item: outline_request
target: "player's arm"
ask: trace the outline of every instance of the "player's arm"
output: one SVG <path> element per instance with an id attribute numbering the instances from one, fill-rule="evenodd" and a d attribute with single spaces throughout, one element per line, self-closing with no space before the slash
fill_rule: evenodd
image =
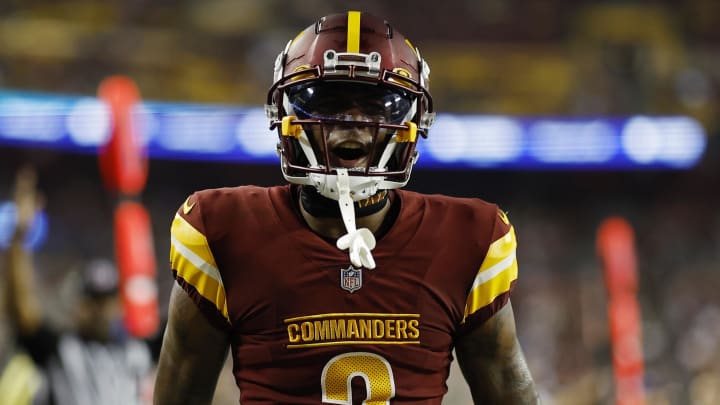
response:
<path id="1" fill-rule="evenodd" d="M 456 341 L 456 354 L 460 367 L 469 386 L 475 404 L 501 404 L 514 405 L 539 404 L 539 399 L 530 373 L 516 335 L 515 321 L 511 304 L 508 302 L 505 306 L 486 321 L 467 332 Z"/>
<path id="2" fill-rule="evenodd" d="M 227 355 L 229 343 L 228 332 L 213 325 L 179 285 L 175 284 L 171 293 L 168 322 L 161 349 L 154 391 L 154 405 L 182 404 L 187 405 L 211 403 L 219 375 Z"/>
<path id="3" fill-rule="evenodd" d="M 5 257 L 6 265 L 6 283 L 3 283 L 8 315 L 21 336 L 32 336 L 40 327 L 43 321 L 43 315 L 40 304 L 35 292 L 36 287 L 34 282 L 32 258 L 24 243 L 26 237 L 39 206 L 36 188 L 36 174 L 31 168 L 23 168 L 17 173 L 14 195 L 14 200 L 17 212 L 17 222 L 10 246 Z"/>
<path id="4" fill-rule="evenodd" d="M 512 405 L 537 404 L 539 401 L 531 375 L 529 371 L 516 335 L 516 329 L 513 311 L 509 298 L 518 276 L 518 267 L 516 255 L 517 245 L 514 229 L 505 213 L 498 209 L 492 227 L 492 233 L 485 257 L 470 288 L 465 310 L 465 317 L 461 331 L 456 340 L 456 353 L 460 367 L 467 381 L 476 404 L 505 404 Z"/>

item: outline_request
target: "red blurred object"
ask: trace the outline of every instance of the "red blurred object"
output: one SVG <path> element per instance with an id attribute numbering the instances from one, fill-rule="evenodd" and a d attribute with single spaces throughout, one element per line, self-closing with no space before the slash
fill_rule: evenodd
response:
<path id="1" fill-rule="evenodd" d="M 125 313 L 125 326 L 131 335 L 142 338 L 153 336 L 158 331 L 159 319 L 157 289 L 155 278 L 155 256 L 149 214 L 142 204 L 127 198 L 138 196 L 145 187 L 148 173 L 148 162 L 145 148 L 142 144 L 134 114 L 135 108 L 140 101 L 139 91 L 132 80 L 123 76 L 111 76 L 102 81 L 98 90 L 99 97 L 107 104 L 111 114 L 112 129 L 110 138 L 99 154 L 100 169 L 106 189 L 116 195 L 119 201 L 115 211 L 114 225 L 116 262 L 119 270 L 121 294 Z"/>
<path id="2" fill-rule="evenodd" d="M 121 294 L 125 311 L 125 323 L 129 333 L 134 336 L 143 338 L 152 336 L 156 333 L 159 324 L 158 301 L 155 277 L 156 273 L 153 241 L 149 214 L 142 205 L 134 201 L 123 201 L 116 206 L 114 222 L 116 258 L 120 275 Z"/>
<path id="3" fill-rule="evenodd" d="M 146 185 L 148 168 L 146 152 L 139 137 L 133 111 L 140 99 L 139 91 L 133 81 L 126 77 L 120 76 L 111 76 L 101 82 L 97 95 L 108 105 L 111 113 L 112 127 L 110 138 L 100 151 L 100 168 L 105 186 L 109 191 L 129 195 L 134 195 L 140 193 Z"/>
<path id="4" fill-rule="evenodd" d="M 608 314 L 613 356 L 613 364 L 616 386 L 616 405 L 645 405 L 644 374 L 644 365 L 642 347 L 641 315 L 637 297 L 638 282 L 634 232 L 632 227 L 624 218 L 612 217 L 603 221 L 597 232 L 597 251 L 603 263 L 605 279 L 609 297 Z"/>
<path id="5" fill-rule="evenodd" d="M 597 240 L 598 252 L 604 263 L 606 284 L 610 294 L 622 292 L 637 292 L 637 262 L 635 250 L 635 236 L 631 225 L 624 219 L 617 217 L 611 217 L 603 221 L 598 231 Z"/>

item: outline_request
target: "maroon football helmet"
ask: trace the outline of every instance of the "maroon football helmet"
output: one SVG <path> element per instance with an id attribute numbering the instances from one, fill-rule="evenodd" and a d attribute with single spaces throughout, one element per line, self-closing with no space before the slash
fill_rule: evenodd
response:
<path id="1" fill-rule="evenodd" d="M 276 128 L 280 139 L 278 147 L 283 175 L 291 183 L 315 186 L 321 194 L 329 198 L 338 199 L 337 182 L 338 169 L 349 175 L 352 199 L 357 201 L 374 195 L 378 190 L 402 187 L 406 184 L 417 155 L 415 148 L 418 133 L 425 138 L 434 118 L 432 99 L 428 90 L 430 69 L 416 48 L 387 22 L 369 14 L 352 11 L 323 17 L 290 41 L 277 58 L 274 69 L 274 82 L 268 93 L 266 110 L 272 129 Z"/>

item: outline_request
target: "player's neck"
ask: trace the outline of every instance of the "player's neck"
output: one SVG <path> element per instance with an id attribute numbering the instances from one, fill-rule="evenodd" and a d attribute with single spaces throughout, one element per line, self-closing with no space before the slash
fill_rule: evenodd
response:
<path id="1" fill-rule="evenodd" d="M 299 204 L 301 214 L 308 225 L 314 232 L 326 238 L 332 239 L 336 239 L 347 233 L 344 224 L 340 215 L 339 210 L 335 216 L 319 216 L 311 214 L 304 203 Z M 377 233 L 387 216 L 391 206 L 389 199 L 383 199 L 381 207 L 376 211 L 364 216 L 356 217 L 356 228 L 368 228 L 372 233 Z"/>
<path id="2" fill-rule="evenodd" d="M 326 197 L 322 195 L 312 186 L 301 186 L 298 191 L 300 204 L 305 210 L 309 214 L 317 218 L 340 218 L 341 214 L 338 201 Z M 380 190 L 372 196 L 365 199 L 354 202 L 354 206 L 355 218 L 362 218 L 380 211 L 386 204 L 391 196 L 388 190 Z"/>

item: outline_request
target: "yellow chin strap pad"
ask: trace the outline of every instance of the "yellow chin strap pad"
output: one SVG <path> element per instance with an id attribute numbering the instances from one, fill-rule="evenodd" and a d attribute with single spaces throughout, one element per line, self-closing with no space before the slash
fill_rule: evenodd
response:
<path id="1" fill-rule="evenodd" d="M 290 136 L 299 139 L 300 135 L 302 131 L 302 126 L 299 124 L 293 124 L 293 122 L 298 117 L 292 116 L 286 116 L 282 118 L 281 125 L 281 134 L 284 136 Z"/>
<path id="2" fill-rule="evenodd" d="M 407 121 L 403 124 L 408 128 L 404 129 L 398 130 L 396 134 L 396 138 L 397 142 L 416 142 L 417 138 L 417 125 L 413 122 Z"/>

